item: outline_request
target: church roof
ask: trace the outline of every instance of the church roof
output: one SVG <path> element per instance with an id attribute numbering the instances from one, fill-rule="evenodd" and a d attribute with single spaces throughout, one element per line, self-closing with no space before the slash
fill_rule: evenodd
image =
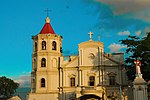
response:
<path id="1" fill-rule="evenodd" d="M 40 34 L 55 34 L 55 33 L 50 23 L 50 20 L 47 16 L 46 21 L 46 23 L 45 24 L 40 32 Z"/>

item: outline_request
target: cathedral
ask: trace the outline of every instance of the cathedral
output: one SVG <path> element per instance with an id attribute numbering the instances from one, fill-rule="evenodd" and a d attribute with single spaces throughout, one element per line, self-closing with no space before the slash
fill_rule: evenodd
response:
<path id="1" fill-rule="evenodd" d="M 130 95 L 128 91 L 127 82 L 127 76 L 123 67 L 124 65 L 124 53 L 105 53 L 104 48 L 104 43 L 99 41 L 92 40 L 92 32 L 88 32 L 89 38 L 86 42 L 81 42 L 78 46 L 78 55 L 63 56 L 62 47 L 62 36 L 58 35 L 53 29 L 50 23 L 50 19 L 47 17 L 45 21 L 45 24 L 38 35 L 32 36 L 33 44 L 32 61 L 31 84 L 31 90 L 27 97 L 27 100 L 118 100 L 122 99 L 124 100 L 128 100 L 128 95 Z"/>

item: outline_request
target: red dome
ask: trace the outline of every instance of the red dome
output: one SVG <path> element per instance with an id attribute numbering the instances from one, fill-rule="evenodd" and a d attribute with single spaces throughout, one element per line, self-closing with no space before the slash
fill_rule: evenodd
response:
<path id="1" fill-rule="evenodd" d="M 46 21 L 46 23 L 45 24 L 40 32 L 40 34 L 55 34 L 55 33 L 51 25 L 50 24 L 50 20 L 47 16 Z"/>

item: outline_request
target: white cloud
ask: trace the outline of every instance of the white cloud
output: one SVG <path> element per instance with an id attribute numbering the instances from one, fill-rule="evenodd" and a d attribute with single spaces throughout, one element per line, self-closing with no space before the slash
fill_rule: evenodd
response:
<path id="1" fill-rule="evenodd" d="M 120 44 L 112 43 L 114 44 L 110 44 L 108 47 L 110 50 L 110 52 L 115 53 L 121 52 L 121 48 L 122 49 L 127 47 Z"/>
<path id="2" fill-rule="evenodd" d="M 150 27 L 146 27 L 144 30 L 144 33 L 150 32 Z"/>
<path id="3" fill-rule="evenodd" d="M 22 75 L 18 77 L 15 77 L 13 80 L 18 83 L 19 83 L 19 86 L 22 87 L 30 87 L 31 81 L 31 76 L 29 75 Z"/>
<path id="4" fill-rule="evenodd" d="M 145 27 L 145 29 L 143 30 L 139 30 L 135 32 L 136 37 L 137 36 L 140 36 L 142 38 L 146 37 L 148 35 L 145 33 L 150 32 L 150 27 Z"/>
<path id="5" fill-rule="evenodd" d="M 128 31 L 122 31 L 124 32 L 120 32 L 117 34 L 121 36 L 122 35 L 130 35 L 130 32 Z"/>
<path id="6" fill-rule="evenodd" d="M 138 36 L 142 34 L 140 33 L 143 31 L 139 30 L 134 33 Z"/>
<path id="7" fill-rule="evenodd" d="M 114 11 L 112 12 L 116 15 L 128 14 L 127 17 L 132 17 L 136 18 L 143 19 L 146 21 L 150 21 L 150 11 L 149 13 L 150 7 L 150 1 L 148 0 L 96 0 L 97 2 L 101 2 L 106 4 L 111 6 L 109 7 Z"/>
<path id="8" fill-rule="evenodd" d="M 146 27 L 144 30 L 143 35 L 142 33 L 142 37 L 146 37 L 148 35 L 145 33 L 150 32 L 150 27 Z"/>

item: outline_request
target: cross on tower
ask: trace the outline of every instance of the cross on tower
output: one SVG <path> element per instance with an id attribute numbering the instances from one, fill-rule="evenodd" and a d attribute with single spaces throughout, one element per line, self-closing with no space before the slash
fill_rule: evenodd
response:
<path id="1" fill-rule="evenodd" d="M 47 8 L 45 11 L 48 18 L 49 15 L 49 11 L 50 12 L 52 11 Z"/>
<path id="2" fill-rule="evenodd" d="M 92 38 L 93 32 L 90 32 L 88 33 L 90 37 L 90 41 L 92 41 Z"/>

